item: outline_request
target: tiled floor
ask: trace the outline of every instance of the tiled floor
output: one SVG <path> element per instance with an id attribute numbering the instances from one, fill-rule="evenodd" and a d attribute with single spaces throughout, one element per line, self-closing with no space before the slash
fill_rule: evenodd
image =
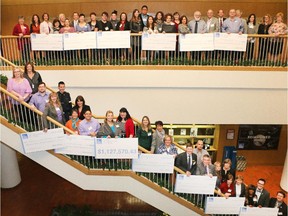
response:
<path id="1" fill-rule="evenodd" d="M 20 162 L 19 162 L 22 180 L 20 184 L 14 188 L 10 189 L 1 189 L 1 215 L 4 216 L 45 216 L 51 215 L 53 207 L 66 204 L 73 204 L 78 206 L 89 205 L 94 209 L 101 210 L 109 209 L 110 210 L 115 210 L 135 212 L 156 212 L 157 209 L 134 197 L 127 193 L 95 191 L 85 191 L 56 175 L 27 158 L 22 156 Z M 237 173 L 242 175 L 246 184 L 256 184 L 258 178 L 263 178 L 267 180 L 265 188 L 274 196 L 280 188 L 279 184 L 283 167 L 279 166 L 255 166 L 251 167 L 247 167 L 245 171 Z"/>

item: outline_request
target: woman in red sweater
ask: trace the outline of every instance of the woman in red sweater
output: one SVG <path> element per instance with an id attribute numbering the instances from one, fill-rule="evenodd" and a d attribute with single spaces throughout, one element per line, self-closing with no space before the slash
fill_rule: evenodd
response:
<path id="1" fill-rule="evenodd" d="M 135 136 L 135 132 L 134 125 L 133 121 L 127 109 L 123 107 L 123 108 L 120 109 L 118 119 L 117 117 L 117 122 L 116 127 L 120 127 L 119 128 L 121 131 L 121 137 L 131 138 Z"/>
<path id="2" fill-rule="evenodd" d="M 234 178 L 232 174 L 228 174 L 227 179 L 225 182 L 221 183 L 220 188 L 219 188 L 222 194 L 224 194 L 226 198 L 230 197 L 231 196 L 235 196 L 235 187 L 233 181 L 234 183 Z"/>
<path id="3" fill-rule="evenodd" d="M 30 42 L 29 38 L 23 38 L 23 36 L 28 35 L 30 35 L 30 33 L 28 25 L 24 23 L 24 16 L 19 16 L 18 19 L 18 24 L 15 25 L 13 29 L 12 35 L 17 36 L 18 36 L 17 43 L 18 41 L 18 48 L 21 53 L 22 60 L 25 63 L 29 61 L 30 61 L 30 57 L 29 46 Z"/>

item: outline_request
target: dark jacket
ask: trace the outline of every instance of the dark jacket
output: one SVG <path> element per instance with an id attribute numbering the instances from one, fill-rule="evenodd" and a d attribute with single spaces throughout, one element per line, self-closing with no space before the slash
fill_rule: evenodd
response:
<path id="1" fill-rule="evenodd" d="M 197 162 L 197 155 L 193 153 L 192 154 L 192 159 L 191 157 L 192 163 L 191 161 L 191 166 L 189 169 L 188 163 L 188 159 L 187 154 L 188 153 L 184 152 L 176 156 L 175 166 L 179 168 L 180 169 L 185 172 L 189 171 L 192 175 L 194 175 L 196 174 Z"/>

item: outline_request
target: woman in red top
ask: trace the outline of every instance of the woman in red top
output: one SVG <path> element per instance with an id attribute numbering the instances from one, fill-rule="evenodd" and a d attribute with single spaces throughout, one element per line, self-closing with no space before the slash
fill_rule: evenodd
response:
<path id="1" fill-rule="evenodd" d="M 120 109 L 118 119 L 117 117 L 117 122 L 116 127 L 120 129 L 121 131 L 121 137 L 131 138 L 135 136 L 135 132 L 134 125 L 133 121 L 127 109 L 123 107 L 123 108 Z"/>
<path id="2" fill-rule="evenodd" d="M 19 37 L 17 40 L 18 44 L 18 48 L 21 53 L 22 61 L 24 61 L 24 63 L 30 61 L 30 57 L 29 46 L 30 42 L 29 38 L 23 38 L 23 36 L 28 35 L 30 35 L 30 33 L 28 25 L 24 23 L 24 16 L 19 16 L 18 19 L 18 24 L 15 25 L 13 29 L 12 35 L 18 36 Z"/>
<path id="3" fill-rule="evenodd" d="M 229 174 L 228 173 L 227 180 L 225 182 L 221 183 L 220 188 L 219 188 L 222 194 L 224 194 L 226 198 L 230 197 L 231 196 L 235 196 L 235 189 L 234 182 L 233 184 L 234 179 L 233 175 Z"/>
<path id="4" fill-rule="evenodd" d="M 40 19 L 38 15 L 37 14 L 33 14 L 32 19 L 32 21 L 30 27 L 30 33 L 40 34 Z"/>

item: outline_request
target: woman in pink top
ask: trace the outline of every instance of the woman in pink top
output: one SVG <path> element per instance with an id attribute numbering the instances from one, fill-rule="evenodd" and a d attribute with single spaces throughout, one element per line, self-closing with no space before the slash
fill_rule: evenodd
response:
<path id="1" fill-rule="evenodd" d="M 64 25 L 65 26 L 61 28 L 59 32 L 60 33 L 74 33 L 75 31 L 74 27 L 72 27 L 71 28 L 69 19 L 65 19 Z"/>
<path id="2" fill-rule="evenodd" d="M 14 111 L 18 114 L 18 118 L 19 116 L 21 122 L 26 122 L 29 118 L 27 114 L 29 110 L 26 106 L 23 105 L 19 102 L 28 101 L 32 92 L 31 86 L 30 85 L 27 79 L 23 78 L 23 74 L 21 72 L 19 68 L 14 68 L 13 73 L 13 77 L 9 79 L 8 80 L 7 86 L 7 90 L 18 98 L 18 101 L 13 99 L 11 99 L 11 103 L 13 104 Z"/>

